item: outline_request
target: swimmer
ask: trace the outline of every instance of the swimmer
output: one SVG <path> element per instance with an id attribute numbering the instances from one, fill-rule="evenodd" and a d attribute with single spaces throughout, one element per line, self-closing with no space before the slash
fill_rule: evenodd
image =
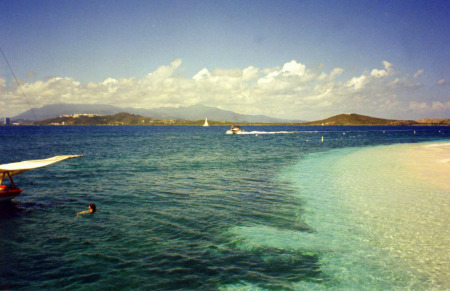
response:
<path id="1" fill-rule="evenodd" d="M 95 213 L 96 209 L 96 205 L 94 203 L 90 203 L 92 204 L 89 204 L 89 210 L 83 211 L 76 213 L 76 215 L 88 214 Z"/>

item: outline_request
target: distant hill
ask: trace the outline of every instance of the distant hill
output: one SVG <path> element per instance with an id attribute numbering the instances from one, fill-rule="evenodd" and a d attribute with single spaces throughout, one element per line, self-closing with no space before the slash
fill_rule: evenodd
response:
<path id="1" fill-rule="evenodd" d="M 416 122 L 421 125 L 450 125 L 450 119 L 421 119 Z"/>
<path id="2" fill-rule="evenodd" d="M 118 113 L 123 112 L 123 109 L 110 105 L 83 104 L 53 104 L 51 105 L 46 105 L 40 108 L 34 108 L 18 115 L 12 118 L 12 120 L 27 120 L 36 121 L 36 117 L 38 121 L 47 119 L 54 118 L 58 117 L 62 115 L 67 115 L 80 113 L 81 114 L 92 114 L 109 115 Z"/>
<path id="3" fill-rule="evenodd" d="M 111 115 L 95 115 L 91 114 L 64 116 L 49 119 L 34 123 L 41 125 L 203 125 L 204 119 L 196 120 L 164 119 L 156 119 L 144 117 L 136 114 L 126 113 L 119 113 Z M 450 119 L 424 119 L 419 121 L 401 120 L 393 120 L 377 118 L 356 114 L 341 114 L 329 118 L 313 122 L 299 123 L 255 123 L 257 122 L 239 123 L 245 125 L 265 125 L 269 124 L 280 125 L 342 125 L 346 126 L 363 125 L 450 125 Z M 229 125 L 233 123 L 228 121 L 211 121 L 210 125 Z"/>
<path id="4" fill-rule="evenodd" d="M 93 114 L 63 116 L 44 120 L 34 123 L 40 125 L 197 125 L 202 124 L 203 120 L 196 121 L 178 120 L 160 120 L 149 118 L 134 114 L 121 112 L 113 115 L 91 115 Z"/>
<path id="5" fill-rule="evenodd" d="M 134 114 L 121 112 L 116 114 L 110 115 L 82 114 L 66 115 L 54 118 L 44 120 L 32 123 L 32 124 L 43 125 L 203 125 L 204 121 L 203 119 L 197 120 L 164 119 L 154 119 Z M 209 121 L 210 125 L 228 125 L 233 124 L 233 122 L 225 121 Z M 266 124 L 268 123 L 244 123 L 248 125 Z"/>
<path id="6" fill-rule="evenodd" d="M 416 121 L 408 120 L 395 120 L 378 118 L 351 113 L 349 114 L 341 114 L 334 116 L 330 117 L 326 119 L 316 121 L 303 123 L 305 125 L 413 125 L 418 123 Z"/>
<path id="7" fill-rule="evenodd" d="M 31 120 L 36 121 L 36 116 L 38 121 L 58 117 L 62 115 L 73 114 L 89 114 L 112 115 L 122 112 L 125 112 L 155 119 L 162 119 L 189 120 L 193 121 L 207 118 L 213 121 L 226 121 L 240 123 L 283 123 L 302 122 L 299 120 L 289 120 L 274 118 L 263 115 L 246 115 L 202 105 L 195 105 L 187 107 L 165 107 L 153 109 L 125 108 L 120 108 L 115 106 L 109 105 L 75 104 L 55 104 L 53 105 L 46 105 L 40 108 L 36 108 L 27 111 L 12 118 L 14 120 Z M 34 117 L 33 111 L 36 115 Z"/>
<path id="8" fill-rule="evenodd" d="M 417 121 L 409 120 L 397 120 L 377 118 L 353 113 L 347 114 L 340 114 L 326 119 L 309 122 L 304 122 L 296 120 L 288 120 L 273 118 L 262 115 L 245 115 L 202 105 L 197 105 L 177 108 L 167 107 L 152 109 L 120 108 L 115 106 L 109 105 L 63 104 L 57 104 L 53 105 L 48 105 L 33 110 L 37 117 L 38 121 L 46 120 L 42 124 L 58 123 L 65 122 L 65 124 L 122 124 L 166 124 L 202 124 L 206 116 L 211 123 L 216 125 L 233 123 L 246 124 L 263 124 L 310 125 L 450 125 L 450 119 L 422 119 Z M 73 114 L 96 114 L 104 116 L 87 119 L 83 117 L 72 121 L 68 119 L 64 120 L 58 117 L 62 115 L 69 115 Z M 13 121 L 22 120 L 27 120 L 36 121 L 34 114 L 30 110 L 12 118 Z M 136 116 L 125 121 L 117 117 L 111 118 L 109 117 L 115 114 L 126 112 L 131 116 Z"/>

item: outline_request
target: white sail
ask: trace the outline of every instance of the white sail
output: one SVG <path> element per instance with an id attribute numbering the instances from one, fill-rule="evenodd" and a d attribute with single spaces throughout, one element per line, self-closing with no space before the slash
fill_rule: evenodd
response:
<path id="1" fill-rule="evenodd" d="M 202 125 L 206 127 L 206 126 L 210 126 L 209 125 L 207 118 L 205 119 L 205 123 Z"/>

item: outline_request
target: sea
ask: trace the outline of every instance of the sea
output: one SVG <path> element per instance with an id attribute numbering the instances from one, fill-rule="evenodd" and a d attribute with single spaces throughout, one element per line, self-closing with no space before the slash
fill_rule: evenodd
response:
<path id="1" fill-rule="evenodd" d="M 10 203 L 0 205 L 0 289 L 13 290 L 450 290 L 449 230 L 450 174 L 450 127 L 390 126 L 245 126 L 246 134 L 226 135 L 227 126 L 2 126 L 0 130 L 0 159 L 1 164 L 68 154 L 82 154 L 82 158 L 72 159 L 15 176 L 15 184 L 24 191 Z M 94 214 L 76 215 L 79 211 L 87 210 L 90 203 L 95 203 L 98 209 Z"/>

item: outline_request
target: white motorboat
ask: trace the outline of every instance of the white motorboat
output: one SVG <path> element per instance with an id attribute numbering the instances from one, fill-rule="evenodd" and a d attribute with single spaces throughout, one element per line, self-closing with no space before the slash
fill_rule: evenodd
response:
<path id="1" fill-rule="evenodd" d="M 239 126 L 234 127 L 232 124 L 230 131 L 229 129 L 228 131 L 227 129 L 226 134 L 241 134 L 245 131 Z"/>

